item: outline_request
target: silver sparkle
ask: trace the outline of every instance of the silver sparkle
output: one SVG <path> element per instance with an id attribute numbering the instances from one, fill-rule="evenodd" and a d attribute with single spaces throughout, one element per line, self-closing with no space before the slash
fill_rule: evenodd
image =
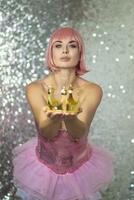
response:
<path id="1" fill-rule="evenodd" d="M 96 63 L 96 60 L 94 59 L 93 58 L 92 63 Z"/>
<path id="2" fill-rule="evenodd" d="M 103 45 L 104 43 L 104 41 L 100 41 L 100 44 Z"/>
<path id="3" fill-rule="evenodd" d="M 129 115 L 127 115 L 127 118 L 130 119 L 132 117 Z"/>
<path id="4" fill-rule="evenodd" d="M 133 55 L 131 55 L 129 57 L 132 61 L 134 57 Z"/>
<path id="5" fill-rule="evenodd" d="M 134 184 L 131 184 L 130 187 L 133 188 L 134 188 Z"/>
<path id="6" fill-rule="evenodd" d="M 134 137 L 132 140 L 131 138 L 131 143 L 134 143 Z"/>
<path id="7" fill-rule="evenodd" d="M 96 55 L 91 56 L 94 58 L 96 58 Z"/>
<path id="8" fill-rule="evenodd" d="M 95 33 L 93 33 L 92 36 L 95 37 L 98 35 Z"/>
<path id="9" fill-rule="evenodd" d="M 124 89 L 124 86 L 122 85 L 120 85 L 120 89 Z"/>
<path id="10" fill-rule="evenodd" d="M 115 98 L 117 96 L 114 94 L 112 94 L 112 98 Z"/>
<path id="11" fill-rule="evenodd" d="M 29 119 L 26 121 L 29 123 L 31 123 L 31 120 Z"/>
<path id="12" fill-rule="evenodd" d="M 108 88 L 111 89 L 113 88 L 112 85 L 109 85 Z"/>
<path id="13" fill-rule="evenodd" d="M 121 28 L 124 28 L 125 26 L 125 24 L 121 24 Z"/>
<path id="14" fill-rule="evenodd" d="M 44 70 L 44 72 L 47 76 L 49 74 L 49 70 Z"/>
<path id="15" fill-rule="evenodd" d="M 110 97 L 113 95 L 110 93 L 108 93 L 107 96 Z"/>
<path id="16" fill-rule="evenodd" d="M 103 34 L 98 34 L 98 38 L 99 36 L 101 39 L 102 35 Z"/>
<path id="17" fill-rule="evenodd" d="M 104 31 L 104 35 L 108 35 L 108 32 Z"/>
<path id="18" fill-rule="evenodd" d="M 108 45 L 107 47 L 106 45 L 105 50 L 107 50 L 108 52 L 109 48 Z"/>
<path id="19" fill-rule="evenodd" d="M 101 27 L 98 25 L 96 25 L 96 29 L 99 29 Z"/>
<path id="20" fill-rule="evenodd" d="M 126 90 L 124 89 L 123 88 L 122 93 L 126 93 Z"/>
<path id="21" fill-rule="evenodd" d="M 118 62 L 119 62 L 119 58 L 115 58 L 115 61 Z"/>

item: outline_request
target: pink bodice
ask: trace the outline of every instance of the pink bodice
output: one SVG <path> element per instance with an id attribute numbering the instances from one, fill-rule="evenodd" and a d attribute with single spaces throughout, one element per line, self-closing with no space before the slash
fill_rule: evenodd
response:
<path id="1" fill-rule="evenodd" d="M 83 136 L 83 137 L 79 139 L 75 139 L 70 135 L 69 135 L 67 131 L 63 129 L 60 129 L 54 138 L 50 140 L 46 138 L 39 132 L 38 137 L 38 143 L 36 147 L 36 154 L 39 160 L 40 161 L 54 171 L 55 173 L 60 174 L 71 173 L 75 171 L 77 169 L 85 162 L 90 159 L 91 153 L 91 149 L 87 139 L 87 136 Z"/>

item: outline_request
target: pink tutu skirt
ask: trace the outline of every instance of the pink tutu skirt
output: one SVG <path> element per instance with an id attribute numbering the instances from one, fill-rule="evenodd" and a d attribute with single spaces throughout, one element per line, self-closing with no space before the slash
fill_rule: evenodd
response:
<path id="1" fill-rule="evenodd" d="M 90 159 L 72 173 L 61 174 L 57 174 L 45 165 L 38 160 L 36 155 L 35 150 L 37 143 L 37 137 L 35 137 L 30 140 L 21 146 L 16 147 L 13 151 L 13 160 L 14 168 L 13 179 L 16 186 L 24 191 L 31 197 L 31 200 L 96 200 L 101 198 L 100 192 L 107 188 L 113 179 L 113 162 L 115 158 L 112 152 L 99 148 L 92 144 L 90 144 L 92 148 L 92 153 Z"/>

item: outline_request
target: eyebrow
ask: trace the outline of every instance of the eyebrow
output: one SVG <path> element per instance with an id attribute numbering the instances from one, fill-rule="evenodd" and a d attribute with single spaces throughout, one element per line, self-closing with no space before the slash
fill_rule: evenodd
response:
<path id="1" fill-rule="evenodd" d="M 69 41 L 69 43 L 77 42 L 76 43 L 78 42 L 74 40 L 73 40 Z M 59 41 L 55 41 L 55 44 L 57 42 L 62 43 L 62 41 L 58 40 Z"/>

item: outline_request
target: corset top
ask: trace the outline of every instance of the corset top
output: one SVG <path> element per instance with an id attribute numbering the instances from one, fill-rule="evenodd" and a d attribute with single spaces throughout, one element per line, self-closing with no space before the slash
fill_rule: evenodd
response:
<path id="1" fill-rule="evenodd" d="M 84 135 L 82 138 L 78 139 L 74 139 L 66 130 L 62 129 L 60 129 L 57 133 L 55 137 L 50 140 L 45 137 L 39 132 L 38 137 L 38 143 L 36 147 L 36 154 L 39 160 L 46 165 L 56 173 L 59 174 L 71 173 L 73 172 L 80 167 L 83 163 L 87 161 L 91 155 L 91 150 L 90 146 L 88 142 L 87 136 Z"/>

